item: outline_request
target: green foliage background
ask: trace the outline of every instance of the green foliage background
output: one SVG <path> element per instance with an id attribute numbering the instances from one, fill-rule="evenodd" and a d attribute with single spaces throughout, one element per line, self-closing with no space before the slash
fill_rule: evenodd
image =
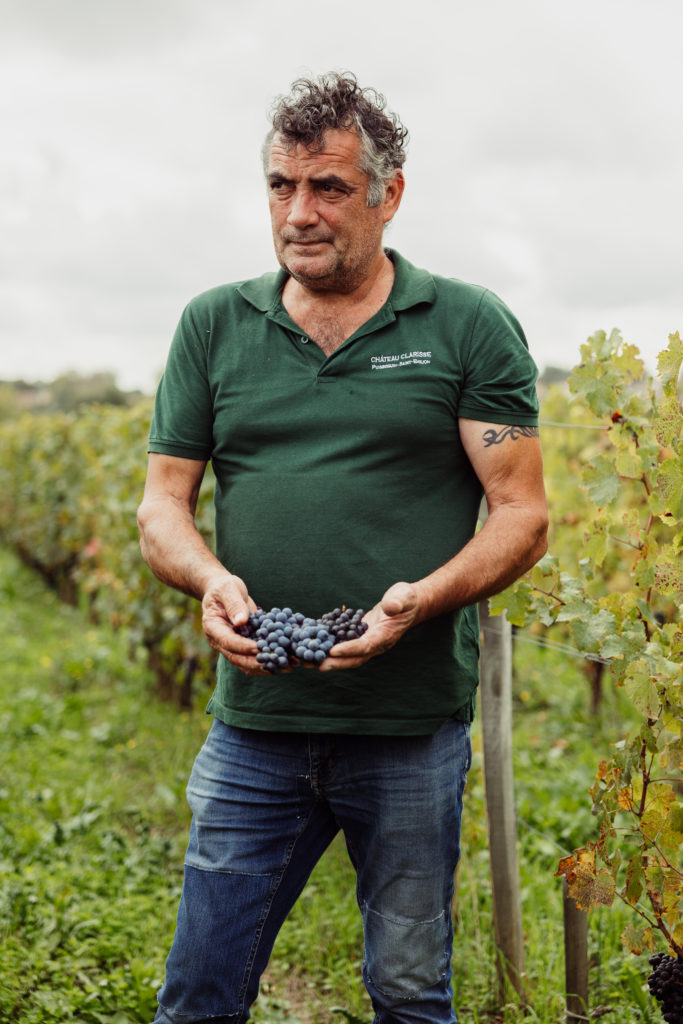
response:
<path id="1" fill-rule="evenodd" d="M 493 610 L 504 610 L 519 627 L 531 622 L 563 631 L 574 649 L 607 665 L 613 682 L 627 694 L 637 715 L 635 726 L 601 762 L 590 794 L 599 832 L 559 864 L 580 907 L 611 904 L 616 895 L 634 910 L 635 921 L 624 932 L 624 944 L 634 952 L 655 948 L 657 932 L 666 940 L 671 953 L 683 958 L 683 756 L 683 627 L 680 614 L 683 597 L 683 419 L 679 384 L 683 359 L 683 343 L 676 333 L 659 356 L 656 380 L 646 373 L 635 346 L 624 344 L 618 332 L 598 333 L 581 348 L 582 359 L 568 382 L 575 401 L 565 404 L 566 423 L 576 410 L 575 426 L 592 428 L 587 442 L 569 437 L 558 446 L 547 446 L 553 460 L 559 457 L 577 476 L 565 475 L 566 484 L 550 491 L 551 508 L 561 516 L 553 530 L 550 553 L 521 581 L 491 601 Z"/>
<path id="2" fill-rule="evenodd" d="M 201 694 L 194 710 L 182 711 L 172 702 L 155 700 L 144 651 L 132 655 L 127 631 L 91 623 L 85 610 L 66 605 L 16 558 L 0 548 L 0 724 L 4 741 L 0 745 L 0 1021 L 15 1024 L 149 1024 L 173 933 L 189 819 L 184 790 L 193 759 L 210 723 Z M 563 1017 L 564 994 L 561 886 L 553 876 L 558 857 L 572 850 L 594 826 L 586 795 L 600 751 L 618 740 L 634 711 L 622 693 L 607 692 L 599 716 L 590 713 L 581 662 L 553 650 L 519 642 L 515 657 L 515 773 L 520 845 L 520 865 L 530 1007 L 523 1011 L 512 992 L 504 1008 L 496 1004 L 496 963 L 483 788 L 481 737 L 477 723 L 473 732 L 474 763 L 469 777 L 462 837 L 463 857 L 457 886 L 454 990 L 460 1020 L 511 1024 L 531 1019 L 549 1024 Z M 361 977 L 362 935 L 353 874 L 342 842 L 337 839 L 323 858 L 281 933 L 253 1016 L 261 1024 L 327 1024 L 346 1019 L 338 1010 L 368 1021 L 371 1017 Z M 594 1005 L 611 1005 L 609 1024 L 655 1023 L 656 1007 L 643 988 L 647 964 L 638 958 L 623 959 L 620 934 L 626 923 L 626 911 L 601 908 L 590 917 L 591 995 Z"/>
<path id="3" fill-rule="evenodd" d="M 192 682 L 197 678 L 209 679 L 215 660 L 202 635 L 199 603 L 162 585 L 141 561 L 135 513 L 143 492 L 146 467 L 146 446 L 152 403 L 147 399 L 131 408 L 92 406 L 78 414 L 27 415 L 14 422 L 0 425 L 0 539 L 40 572 L 61 597 L 86 608 L 93 620 L 128 630 L 133 646 L 144 648 L 161 696 L 175 698 L 182 706 L 190 707 Z M 198 502 L 197 523 L 208 542 L 212 542 L 212 478 L 209 470 Z"/>
<path id="4" fill-rule="evenodd" d="M 175 913 L 187 821 L 184 781 L 207 724 L 201 713 L 213 677 L 213 655 L 202 637 L 197 603 L 159 583 L 141 561 L 134 513 L 143 491 L 150 401 L 130 407 L 93 406 L 76 414 L 28 416 L 0 425 L 0 540 L 75 607 L 64 607 L 32 576 L 2 555 L 0 605 L 3 633 L 0 715 L 4 740 L 0 768 L 0 1021 L 123 1024 L 151 1020 Z M 526 937 L 533 1019 L 551 1022 L 562 1016 L 562 924 L 555 870 L 559 859 L 581 905 L 592 909 L 592 993 L 613 1007 L 611 1021 L 652 1020 L 653 1005 L 643 990 L 646 950 L 666 944 L 680 952 L 682 911 L 681 628 L 683 517 L 683 419 L 678 381 L 683 349 L 676 335 L 660 358 L 658 379 L 648 380 L 635 350 L 614 333 L 590 338 L 567 390 L 555 389 L 544 399 L 542 435 L 552 520 L 550 554 L 524 579 L 492 603 L 516 624 L 515 760 Z M 358 972 L 361 940 L 350 871 L 342 847 L 336 843 L 317 871 L 280 937 L 256 1016 L 267 1022 L 327 1021 L 369 1013 Z M 511 992 L 506 1008 L 490 1005 L 496 985 L 479 739 L 475 729 L 475 759 L 469 787 L 456 915 L 464 922 L 453 967 L 456 1002 L 474 1020 L 514 1021 L 524 1015 Z M 586 672 L 598 664 L 615 687 L 603 687 L 603 703 L 589 712 Z M 198 526 L 211 542 L 212 482 L 209 474 L 200 498 Z M 620 936 L 637 956 L 629 964 L 620 954 Z M 173 703 L 149 700 L 152 689 Z M 623 906 L 601 909 L 618 895 Z"/>

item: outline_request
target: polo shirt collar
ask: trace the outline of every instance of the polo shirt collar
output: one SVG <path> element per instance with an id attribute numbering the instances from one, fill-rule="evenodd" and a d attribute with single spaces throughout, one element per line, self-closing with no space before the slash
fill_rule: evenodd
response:
<path id="1" fill-rule="evenodd" d="M 395 277 L 389 300 L 394 310 L 403 310 L 422 303 L 434 304 L 436 297 L 436 288 L 433 277 L 428 271 L 416 267 L 394 250 L 386 249 L 387 254 L 394 264 L 395 270 Z"/>
<path id="2" fill-rule="evenodd" d="M 389 301 L 394 311 L 403 310 L 422 303 L 432 304 L 436 298 L 436 288 L 432 275 L 427 271 L 414 266 L 393 249 L 385 249 L 395 268 L 395 277 Z M 278 272 L 264 274 L 260 277 L 243 282 L 238 287 L 239 294 L 254 307 L 266 313 L 279 303 L 281 293 L 288 276 L 281 268 Z"/>

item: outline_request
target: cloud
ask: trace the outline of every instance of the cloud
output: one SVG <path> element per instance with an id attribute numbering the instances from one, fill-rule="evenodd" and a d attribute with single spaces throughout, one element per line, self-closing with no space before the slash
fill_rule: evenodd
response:
<path id="1" fill-rule="evenodd" d="M 43 0 L 22 0 L 22 3 L 3 4 L 3 37 L 13 47 L 23 44 L 31 49 L 58 52 L 81 61 L 99 62 L 104 58 L 143 51 L 149 53 L 150 46 L 155 49 L 165 46 L 169 39 L 181 39 L 196 29 L 201 22 L 193 5 L 184 0 L 119 0 L 114 3 L 94 3 L 89 0 L 62 0 L 58 3 L 47 3 Z"/>
<path id="2" fill-rule="evenodd" d="M 680 0 L 576 0 L 570 5 L 534 0 L 488 0 L 462 6 L 436 0 L 367 4 L 351 0 L 341 15 L 294 0 L 284 13 L 269 0 L 240 5 L 224 0 L 153 0 L 95 4 L 87 0 L 27 0 L 3 7 L 3 35 L 0 41 L 0 108 L 5 132 L 0 157 L 0 260 L 4 271 L 0 326 L 4 376 L 64 365 L 112 368 L 131 379 L 136 361 L 145 387 L 161 365 L 179 311 L 192 294 L 221 281 L 255 275 L 274 266 L 259 160 L 268 104 L 297 74 L 349 67 L 385 94 L 411 131 L 405 200 L 387 239 L 410 259 L 439 273 L 487 284 L 508 300 L 527 327 L 542 362 L 565 363 L 595 327 L 621 326 L 649 336 L 683 318 L 683 290 L 676 247 L 681 233 L 683 158 L 678 52 L 683 16 Z"/>

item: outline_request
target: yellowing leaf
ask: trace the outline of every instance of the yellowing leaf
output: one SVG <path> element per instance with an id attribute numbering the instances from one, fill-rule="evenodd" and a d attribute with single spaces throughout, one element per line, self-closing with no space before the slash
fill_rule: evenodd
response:
<path id="1" fill-rule="evenodd" d="M 643 361 L 640 357 L 639 350 L 635 345 L 622 343 L 621 347 L 621 351 L 617 356 L 614 364 L 622 373 L 627 374 L 635 380 L 642 379 L 644 371 L 644 365 Z M 613 332 L 612 338 L 615 334 L 619 337 L 618 332 Z"/>
<path id="2" fill-rule="evenodd" d="M 651 928 L 629 923 L 623 931 L 621 937 L 623 945 L 627 950 L 635 955 L 640 955 L 645 949 L 654 950 L 654 942 Z"/>
<path id="3" fill-rule="evenodd" d="M 636 454 L 630 451 L 621 451 L 617 454 L 616 461 L 616 469 L 620 476 L 636 479 L 640 479 L 642 475 L 643 471 L 640 459 Z"/>
<path id="4" fill-rule="evenodd" d="M 670 817 L 671 804 L 675 803 L 676 797 L 670 786 L 658 784 L 648 787 L 646 805 L 641 820 L 641 827 L 645 835 L 652 840 L 661 840 L 670 845 L 668 841 L 671 832 Z"/>
<path id="5" fill-rule="evenodd" d="M 622 944 L 627 951 L 634 955 L 639 956 L 643 951 L 642 934 L 642 930 L 633 924 L 629 923 L 623 931 L 621 935 Z"/>
<path id="6" fill-rule="evenodd" d="M 554 559 L 547 559 L 545 558 L 531 569 L 530 575 L 533 585 L 547 592 L 551 592 L 559 585 L 559 573 Z"/>
<path id="7" fill-rule="evenodd" d="M 671 828 L 675 830 L 683 835 L 683 806 L 677 803 L 674 807 L 671 808 L 670 815 L 670 820 Z"/>
<path id="8" fill-rule="evenodd" d="M 666 770 L 679 770 L 683 771 L 683 747 L 680 740 L 680 735 L 674 739 L 667 738 L 663 732 L 658 739 L 659 759 L 662 768 Z M 683 723 L 677 722 L 679 730 Z M 672 719 L 668 720 L 671 724 Z"/>
<path id="9" fill-rule="evenodd" d="M 659 375 L 666 389 L 668 385 L 673 385 L 674 394 L 680 371 L 681 366 L 683 363 L 683 342 L 678 332 L 669 335 L 669 343 L 666 349 L 662 350 L 659 354 L 657 359 Z"/>
<path id="10" fill-rule="evenodd" d="M 670 457 L 661 463 L 656 473 L 654 480 L 655 493 L 653 497 L 652 505 L 657 514 L 663 517 L 667 516 L 680 520 L 683 516 L 683 460 L 679 457 Z"/>
<path id="11" fill-rule="evenodd" d="M 648 881 L 648 890 L 662 896 L 666 887 L 666 876 L 659 858 L 650 855 L 645 870 L 645 874 Z"/>
<path id="12" fill-rule="evenodd" d="M 600 868 L 595 875 L 585 870 L 580 870 L 577 874 L 574 884 L 569 888 L 569 894 L 575 899 L 577 908 L 588 911 L 595 905 L 611 906 L 615 893 L 615 883 L 614 879 L 606 868 Z"/>
<path id="13" fill-rule="evenodd" d="M 607 868 L 602 867 L 596 870 L 595 851 L 589 848 L 580 848 L 574 855 L 561 860 L 555 875 L 566 875 L 568 887 L 568 895 L 575 900 L 578 909 L 589 911 L 595 905 L 611 906 L 616 890 L 615 880 Z"/>
<path id="14" fill-rule="evenodd" d="M 623 787 L 619 792 L 617 800 L 620 807 L 628 811 L 632 810 L 633 804 L 632 793 L 630 787 Z"/>
<path id="15" fill-rule="evenodd" d="M 683 600 L 683 564 L 680 559 L 676 562 L 670 561 L 662 561 L 656 566 L 654 577 L 655 581 L 655 585 L 661 593 L 673 594 L 679 601 Z"/>
<path id="16" fill-rule="evenodd" d="M 636 708 L 648 719 L 656 719 L 661 707 L 660 699 L 657 690 L 653 683 L 651 670 L 643 658 L 631 663 L 624 678 L 624 688 Z"/>
<path id="17" fill-rule="evenodd" d="M 666 447 L 674 445 L 683 435 L 683 411 L 677 397 L 672 396 L 659 403 L 653 422 L 654 433 L 658 443 Z"/>

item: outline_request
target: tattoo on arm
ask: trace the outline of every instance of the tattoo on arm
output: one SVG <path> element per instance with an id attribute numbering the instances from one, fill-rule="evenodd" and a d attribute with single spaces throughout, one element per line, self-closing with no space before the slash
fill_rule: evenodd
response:
<path id="1" fill-rule="evenodd" d="M 502 443 L 507 438 L 513 441 L 523 437 L 539 437 L 539 428 L 532 426 L 509 425 L 503 427 L 499 430 L 489 429 L 483 435 L 484 447 L 488 447 Z"/>

